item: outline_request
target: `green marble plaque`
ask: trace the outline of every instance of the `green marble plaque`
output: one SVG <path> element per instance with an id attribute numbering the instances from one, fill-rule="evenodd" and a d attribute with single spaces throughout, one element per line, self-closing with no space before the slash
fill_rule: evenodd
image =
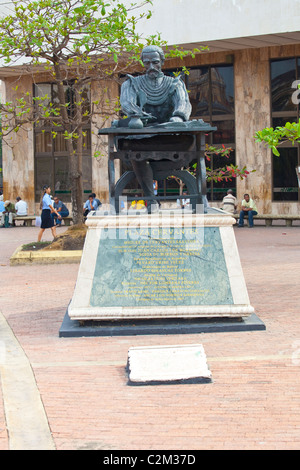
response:
<path id="1" fill-rule="evenodd" d="M 108 229 L 104 237 L 100 237 L 90 299 L 90 307 L 120 307 L 212 305 L 233 305 L 233 301 L 220 233 L 218 227 L 184 228 L 170 228 L 152 229 L 148 228 L 134 229 L 131 234 L 128 229 Z"/>

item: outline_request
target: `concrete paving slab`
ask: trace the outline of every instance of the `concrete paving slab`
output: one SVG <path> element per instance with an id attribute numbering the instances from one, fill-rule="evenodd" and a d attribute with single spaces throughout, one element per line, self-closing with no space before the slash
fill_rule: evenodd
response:
<path id="1" fill-rule="evenodd" d="M 22 244 L 36 240 L 39 229 L 35 227 L 18 227 L 1 231 L 0 258 L 1 289 L 0 296 L 1 311 L 30 364 L 56 449 L 62 450 L 149 451 L 167 451 L 176 449 L 189 452 L 205 450 L 298 450 L 300 445 L 299 423 L 300 348 L 299 295 L 300 263 L 300 227 L 259 227 L 257 222 L 253 229 L 236 229 L 237 242 L 250 298 L 257 314 L 266 326 L 266 331 L 242 330 L 216 332 L 207 330 L 208 334 L 172 336 L 170 330 L 146 335 L 134 333 L 120 336 L 61 338 L 58 333 L 77 279 L 78 264 L 25 265 L 10 267 L 9 260 L 15 249 Z M 129 386 L 126 365 L 129 347 L 183 344 L 199 343 L 203 344 L 214 383 L 203 384 L 147 386 Z M 21 398 L 26 400 L 21 388 L 19 397 L 7 396 L 8 388 L 0 386 L 0 451 L 12 448 L 12 437 L 4 411 L 4 400 L 10 399 L 12 411 Z M 0 360 L 11 351 L 5 347 L 2 331 L 0 326 Z M 52 240 L 51 231 L 46 230 L 42 240 Z M 29 427 L 22 427 L 24 434 L 29 433 Z"/>
<path id="2" fill-rule="evenodd" d="M 185 383 L 205 383 L 211 381 L 211 373 L 207 366 L 206 357 L 202 344 L 194 344 L 192 345 L 157 346 L 145 347 L 134 347 L 129 349 L 128 354 L 128 368 L 129 384 L 135 385 Z"/>

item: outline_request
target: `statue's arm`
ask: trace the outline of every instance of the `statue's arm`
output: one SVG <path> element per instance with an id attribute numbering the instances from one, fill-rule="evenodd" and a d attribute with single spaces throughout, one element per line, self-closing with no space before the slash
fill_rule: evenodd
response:
<path id="1" fill-rule="evenodd" d="M 187 91 L 184 83 L 179 79 L 176 84 L 173 96 L 174 111 L 171 120 L 174 118 L 179 118 L 184 121 L 188 121 L 190 117 L 192 109 Z"/>
<path id="2" fill-rule="evenodd" d="M 134 88 L 131 83 L 131 79 L 129 78 L 128 80 L 123 83 L 121 87 L 120 102 L 122 110 L 128 117 L 135 116 L 141 116 L 142 112 L 141 108 L 137 105 L 137 94 Z"/>

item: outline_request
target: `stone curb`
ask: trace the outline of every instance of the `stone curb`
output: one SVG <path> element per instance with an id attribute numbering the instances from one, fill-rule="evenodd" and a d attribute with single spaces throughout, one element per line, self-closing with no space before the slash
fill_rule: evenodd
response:
<path id="1" fill-rule="evenodd" d="M 0 311 L 0 325 L 2 348 L 2 353 L 0 357 L 0 374 L 6 423 L 9 437 L 9 450 L 55 450 L 55 446 L 48 422 L 47 417 L 30 362 L 2 313 Z"/>
<path id="2" fill-rule="evenodd" d="M 27 264 L 47 264 L 70 263 L 79 263 L 81 259 L 82 254 L 82 250 L 78 250 L 62 251 L 58 250 L 48 251 L 22 251 L 23 245 L 16 249 L 10 259 L 10 266 L 22 265 Z"/>

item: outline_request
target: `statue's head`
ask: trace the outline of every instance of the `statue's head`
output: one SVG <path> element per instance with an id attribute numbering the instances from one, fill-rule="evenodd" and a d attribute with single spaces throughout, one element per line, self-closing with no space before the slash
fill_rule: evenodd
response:
<path id="1" fill-rule="evenodd" d="M 141 56 L 141 59 L 143 63 L 145 70 L 146 74 L 149 78 L 154 79 L 161 73 L 161 68 L 164 62 L 165 58 L 163 51 L 160 47 L 156 46 L 148 46 L 143 49 Z"/>
<path id="2" fill-rule="evenodd" d="M 145 59 L 145 53 L 147 57 L 147 54 L 152 53 L 158 53 L 160 58 L 161 64 L 162 65 L 163 65 L 165 60 L 165 56 L 163 51 L 161 47 L 154 45 L 151 45 L 147 46 L 142 50 L 141 57 L 142 62 L 144 63 L 143 56 Z"/>

